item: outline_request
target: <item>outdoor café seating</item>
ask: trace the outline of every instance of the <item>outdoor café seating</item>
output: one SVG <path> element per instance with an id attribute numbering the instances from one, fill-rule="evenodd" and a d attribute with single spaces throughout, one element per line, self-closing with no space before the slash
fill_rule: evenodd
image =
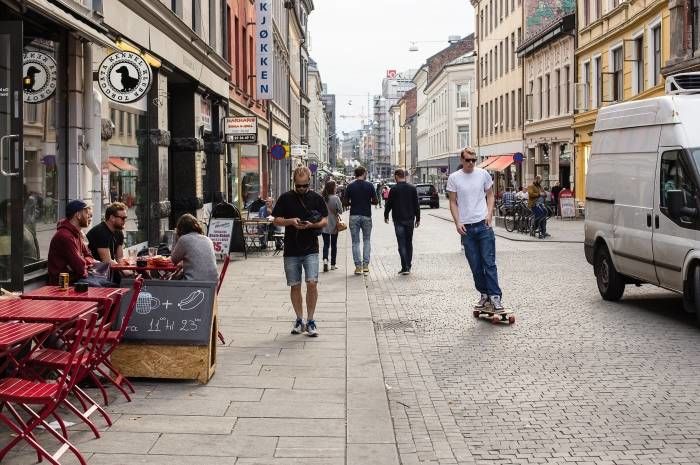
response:
<path id="1" fill-rule="evenodd" d="M 89 379 L 101 392 L 105 406 L 108 402 L 107 392 L 103 384 L 104 379 L 112 384 L 130 401 L 126 388 L 134 392 L 133 387 L 110 362 L 110 355 L 121 341 L 144 281 L 139 277 L 134 280 L 132 297 L 123 316 L 122 321 L 118 321 L 121 298 L 130 290 L 117 288 L 90 288 L 83 293 L 72 289 L 63 290 L 55 286 L 46 286 L 26 293 L 19 298 L 6 298 L 0 301 L 0 410 L 0 423 L 11 432 L 0 440 L 0 462 L 13 449 L 23 442 L 35 450 L 38 461 L 46 460 L 51 464 L 60 465 L 59 459 L 69 450 L 82 465 L 87 463 L 78 448 L 69 441 L 66 414 L 76 418 L 89 427 L 96 439 L 101 436 L 91 417 L 96 411 L 108 425 L 112 424 L 109 414 L 80 384 Z M 54 452 L 49 452 L 51 442 L 59 448 Z"/>

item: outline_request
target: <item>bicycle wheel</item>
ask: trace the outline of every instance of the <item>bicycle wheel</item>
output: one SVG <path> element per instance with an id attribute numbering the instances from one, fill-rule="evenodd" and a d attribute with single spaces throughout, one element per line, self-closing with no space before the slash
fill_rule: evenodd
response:
<path id="1" fill-rule="evenodd" d="M 505 229 L 509 232 L 513 232 L 515 228 L 516 222 L 516 218 L 515 213 L 511 210 L 505 213 L 504 219 Z"/>

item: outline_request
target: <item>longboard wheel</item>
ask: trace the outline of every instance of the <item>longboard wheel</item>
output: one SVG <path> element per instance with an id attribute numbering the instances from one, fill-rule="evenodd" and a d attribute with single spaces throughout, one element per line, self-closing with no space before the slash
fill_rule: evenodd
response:
<path id="1" fill-rule="evenodd" d="M 508 319 L 509 324 L 514 324 L 515 322 L 515 316 L 510 316 Z"/>
<path id="2" fill-rule="evenodd" d="M 499 324 L 501 320 L 501 317 L 499 316 L 493 316 L 491 320 L 492 324 Z"/>
<path id="3" fill-rule="evenodd" d="M 478 310 L 474 310 L 473 313 L 474 317 L 478 318 L 480 316 L 481 312 Z"/>

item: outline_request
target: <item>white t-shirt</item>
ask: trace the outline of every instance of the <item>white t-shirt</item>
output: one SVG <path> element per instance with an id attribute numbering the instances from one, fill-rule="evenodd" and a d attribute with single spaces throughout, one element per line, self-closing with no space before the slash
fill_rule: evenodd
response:
<path id="1" fill-rule="evenodd" d="M 485 193 L 492 187 L 493 183 L 490 175 L 486 170 L 479 168 L 474 168 L 474 172 L 466 173 L 461 169 L 455 172 L 450 175 L 447 184 L 447 191 L 456 193 L 459 212 L 459 220 L 461 224 L 470 224 L 479 222 L 485 219 L 487 215 L 487 205 Z"/>

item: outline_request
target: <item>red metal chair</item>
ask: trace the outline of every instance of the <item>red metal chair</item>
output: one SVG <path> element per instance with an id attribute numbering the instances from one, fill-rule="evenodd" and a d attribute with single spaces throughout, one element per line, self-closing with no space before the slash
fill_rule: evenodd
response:
<path id="1" fill-rule="evenodd" d="M 126 331 L 130 319 L 135 309 L 139 294 L 143 286 L 144 280 L 140 275 L 134 281 L 132 291 L 131 299 L 118 330 L 110 331 L 107 333 L 105 343 L 101 351 L 93 373 L 99 373 L 119 390 L 130 403 L 131 398 L 126 390 L 122 385 L 123 383 L 132 393 L 136 393 L 132 383 L 124 376 L 120 372 L 111 362 L 109 358 L 121 341 Z M 105 390 L 101 388 L 105 401 L 105 405 L 109 405 Z M 101 383 L 96 375 L 92 379 L 101 387 Z M 109 372 L 109 373 L 102 368 L 104 366 Z"/>
<path id="2" fill-rule="evenodd" d="M 220 274 L 216 291 L 218 296 L 220 290 L 224 281 L 225 275 L 230 262 L 230 254 L 227 254 L 224 260 Z M 225 345 L 226 343 L 223 333 L 218 330 L 217 335 L 221 343 Z"/>
<path id="3" fill-rule="evenodd" d="M 59 459 L 69 449 L 83 465 L 88 464 L 78 449 L 66 439 L 65 426 L 57 416 L 63 435 L 54 430 L 45 420 L 51 415 L 56 416 L 56 409 L 65 399 L 74 386 L 83 368 L 81 363 L 74 363 L 83 356 L 85 349 L 85 341 L 90 339 L 97 333 L 94 331 L 96 318 L 94 314 L 78 321 L 69 353 L 69 369 L 61 372 L 57 380 L 50 382 L 11 378 L 0 380 L 0 420 L 8 426 L 16 435 L 0 451 L 0 463 L 10 450 L 23 440 L 37 452 L 38 462 L 46 458 L 53 465 L 60 465 Z M 56 452 L 52 454 L 39 444 L 33 432 L 40 425 L 61 445 Z M 21 417 L 15 406 L 21 407 L 30 417 L 26 421 Z M 40 406 L 38 413 L 29 406 Z M 4 413 L 5 407 L 12 418 Z"/>
<path id="4" fill-rule="evenodd" d="M 96 438 L 100 437 L 99 431 L 89 418 L 93 413 L 98 412 L 105 420 L 108 426 L 113 425 L 108 413 L 78 385 L 89 376 L 95 385 L 102 391 L 103 398 L 107 399 L 106 391 L 97 376 L 93 372 L 100 362 L 100 357 L 107 342 L 107 337 L 116 320 L 119 311 L 121 295 L 114 301 L 103 302 L 103 310 L 95 323 L 95 337 L 90 340 L 84 340 L 84 353 L 72 362 L 82 364 L 82 369 L 71 392 L 82 406 L 83 410 L 81 411 L 66 399 L 61 403 L 89 426 Z M 69 369 L 70 353 L 66 350 L 47 348 L 34 351 L 25 363 L 28 369 L 39 375 L 43 375 L 48 370 L 64 371 Z M 57 419 L 62 426 L 60 418 Z M 64 430 L 66 437 L 68 433 Z"/>

